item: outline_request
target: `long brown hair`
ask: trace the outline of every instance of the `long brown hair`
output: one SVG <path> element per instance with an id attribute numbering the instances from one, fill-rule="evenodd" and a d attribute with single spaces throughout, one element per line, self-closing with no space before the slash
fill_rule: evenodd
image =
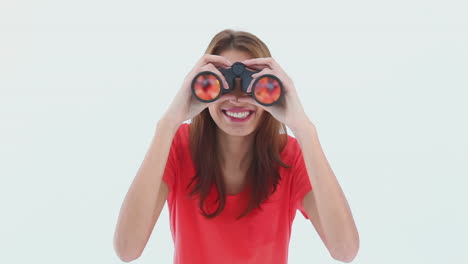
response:
<path id="1" fill-rule="evenodd" d="M 223 210 L 226 200 L 226 193 L 222 167 L 223 159 L 217 150 L 218 139 L 216 131 L 217 127 L 209 112 L 207 107 L 200 114 L 191 119 L 190 134 L 190 145 L 192 158 L 195 166 L 196 174 L 191 180 L 187 188 L 197 179 L 196 183 L 190 194 L 192 196 L 200 194 L 199 206 L 203 216 L 210 218 L 216 217 Z M 237 219 L 242 218 L 256 207 L 260 207 L 263 200 L 276 191 L 277 184 L 281 179 L 278 169 L 278 165 L 288 168 L 291 168 L 281 160 L 280 154 L 287 142 L 288 135 L 285 125 L 276 120 L 270 113 L 264 111 L 261 119 L 254 133 L 254 142 L 251 149 L 253 158 L 246 175 L 247 183 L 250 188 L 250 200 L 246 209 Z M 216 34 L 207 47 L 205 54 L 218 55 L 227 50 L 236 50 L 246 52 L 254 58 L 271 57 L 269 49 L 258 37 L 248 32 L 226 29 Z M 210 214 L 205 211 L 203 205 L 214 183 L 219 195 L 218 199 L 219 205 L 216 211 Z"/>

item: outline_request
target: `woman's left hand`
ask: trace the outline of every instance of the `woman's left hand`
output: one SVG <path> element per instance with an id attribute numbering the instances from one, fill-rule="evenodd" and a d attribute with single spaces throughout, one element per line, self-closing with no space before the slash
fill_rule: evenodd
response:
<path id="1" fill-rule="evenodd" d="M 253 104 L 267 111 L 276 119 L 280 122 L 291 128 L 294 128 L 298 127 L 306 121 L 308 121 L 308 118 L 302 106 L 292 80 L 272 57 L 268 57 L 264 58 L 255 58 L 243 61 L 242 62 L 246 67 L 261 71 L 252 75 L 253 78 L 246 92 L 251 93 L 252 85 L 256 78 L 265 74 L 270 74 L 274 75 L 280 79 L 283 85 L 284 91 L 283 89 L 284 103 L 281 105 L 277 103 L 270 106 L 265 106 L 260 104 L 251 96 L 239 97 L 237 101 Z"/>

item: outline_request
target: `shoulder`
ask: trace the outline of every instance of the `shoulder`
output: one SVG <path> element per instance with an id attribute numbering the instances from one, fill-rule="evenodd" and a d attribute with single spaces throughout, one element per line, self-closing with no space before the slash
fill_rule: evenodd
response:
<path id="1" fill-rule="evenodd" d="M 190 124 L 186 123 L 182 123 L 177 129 L 175 134 L 171 145 L 175 152 L 176 152 L 180 155 L 184 153 L 189 146 L 189 134 Z"/>
<path id="2" fill-rule="evenodd" d="M 174 142 L 176 143 L 180 143 L 188 140 L 189 134 L 190 123 L 182 123 L 178 128 L 174 137 Z"/>
<path id="3" fill-rule="evenodd" d="M 299 144 L 296 138 L 292 136 L 288 135 L 287 136 L 288 138 L 285 146 L 281 152 L 281 157 L 286 160 L 291 160 L 298 156 L 301 152 L 301 149 Z"/>

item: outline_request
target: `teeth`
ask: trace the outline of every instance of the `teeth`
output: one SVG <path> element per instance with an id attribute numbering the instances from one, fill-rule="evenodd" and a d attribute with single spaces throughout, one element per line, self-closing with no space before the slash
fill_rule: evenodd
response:
<path id="1" fill-rule="evenodd" d="M 225 112 L 226 114 L 233 117 L 240 118 L 246 118 L 249 114 L 248 110 L 247 112 L 237 113 L 226 111 Z"/>

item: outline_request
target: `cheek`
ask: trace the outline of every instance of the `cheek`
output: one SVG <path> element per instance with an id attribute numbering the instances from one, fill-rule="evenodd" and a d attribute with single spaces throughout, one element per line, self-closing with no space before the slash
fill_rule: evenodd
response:
<path id="1" fill-rule="evenodd" d="M 257 118 L 259 118 L 264 114 L 264 110 L 262 109 L 258 109 L 256 110 L 257 116 Z"/>
<path id="2" fill-rule="evenodd" d="M 209 112 L 212 118 L 219 118 L 219 112 L 218 108 L 212 105 L 208 107 Z"/>

